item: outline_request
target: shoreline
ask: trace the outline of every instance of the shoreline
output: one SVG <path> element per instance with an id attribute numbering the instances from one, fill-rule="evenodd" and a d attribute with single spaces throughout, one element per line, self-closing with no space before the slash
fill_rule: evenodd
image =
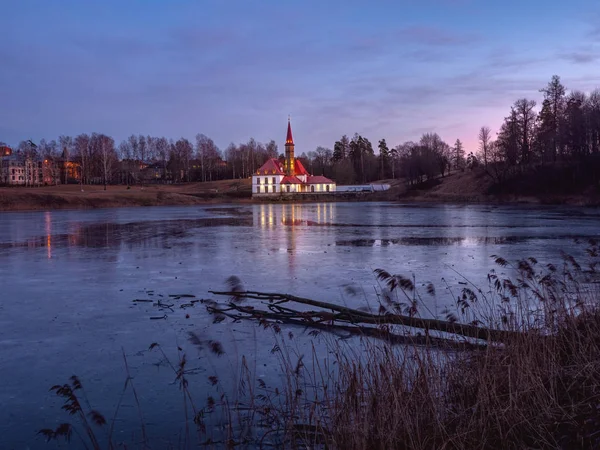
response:
<path id="1" fill-rule="evenodd" d="M 71 189 L 67 190 L 60 187 L 46 188 L 16 188 L 0 189 L 0 212 L 23 212 L 63 210 L 75 210 L 159 206 L 185 206 L 221 204 L 307 203 L 330 202 L 388 202 L 413 204 L 448 205 L 535 205 L 593 207 L 600 207 L 600 198 L 581 195 L 559 196 L 502 196 L 480 195 L 475 196 L 432 193 L 402 195 L 397 192 L 311 195 L 299 197 L 288 196 L 272 198 L 252 198 L 249 193 L 239 192 L 210 193 L 206 192 L 188 192 L 178 189 L 165 190 L 152 186 L 141 188 L 137 186 L 132 189 L 109 187 L 107 191 L 100 190 L 95 187 L 86 187 L 84 191 Z"/>

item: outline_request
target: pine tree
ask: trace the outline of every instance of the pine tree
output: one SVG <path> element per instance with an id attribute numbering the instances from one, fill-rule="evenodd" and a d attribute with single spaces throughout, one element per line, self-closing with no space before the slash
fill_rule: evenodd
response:
<path id="1" fill-rule="evenodd" d="M 548 100 L 548 104 L 550 112 L 549 116 L 546 120 L 550 123 L 546 124 L 550 131 L 551 147 L 550 149 L 552 161 L 556 161 L 560 146 L 561 146 L 560 131 L 560 126 L 565 106 L 565 87 L 561 84 L 559 76 L 554 75 L 546 88 L 542 89 L 540 92 L 544 93 L 545 100 Z"/>
<path id="2" fill-rule="evenodd" d="M 334 146 L 333 157 L 333 162 L 337 162 L 341 161 L 345 159 L 349 156 L 350 146 L 349 138 L 345 135 L 343 135 L 340 140 L 335 142 Z"/>
<path id="3" fill-rule="evenodd" d="M 453 151 L 453 160 L 455 169 L 461 169 L 464 167 L 465 159 L 465 151 L 462 142 L 458 139 L 457 139 L 454 146 Z"/>
<path id="4" fill-rule="evenodd" d="M 514 107 L 517 117 L 520 134 L 519 142 L 520 152 L 520 164 L 528 164 L 530 161 L 531 146 L 534 133 L 535 120 L 536 116 L 534 110 L 537 102 L 523 98 L 516 101 Z"/>
<path id="5" fill-rule="evenodd" d="M 385 139 L 381 139 L 378 144 L 379 152 L 380 167 L 381 173 L 380 175 L 381 179 L 387 178 L 387 173 L 388 175 L 389 169 L 390 151 L 388 147 Z"/>
<path id="6" fill-rule="evenodd" d="M 513 106 L 510 115 L 507 117 L 502 125 L 498 134 L 497 145 L 501 153 L 501 158 L 511 166 L 516 165 L 518 161 L 519 151 L 519 139 L 520 135 L 517 114 Z"/>
<path id="7" fill-rule="evenodd" d="M 570 94 L 567 100 L 564 121 L 564 143 L 569 155 L 573 158 L 580 158 L 587 154 L 586 126 L 583 106 L 586 102 L 586 97 L 583 92 L 575 91 Z"/>
<path id="8" fill-rule="evenodd" d="M 534 150 L 536 154 L 541 160 L 543 162 L 554 161 L 555 152 L 555 144 L 556 132 L 550 99 L 544 99 L 541 110 L 538 116 L 536 125 L 535 144 Z"/>

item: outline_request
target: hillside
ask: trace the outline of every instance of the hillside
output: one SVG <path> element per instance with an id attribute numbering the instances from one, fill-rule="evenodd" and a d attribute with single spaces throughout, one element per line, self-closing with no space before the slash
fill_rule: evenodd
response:
<path id="1" fill-rule="evenodd" d="M 456 171 L 444 177 L 437 178 L 409 188 L 405 186 L 398 188 L 397 200 L 405 201 L 444 203 L 512 203 L 565 204 L 595 206 L 600 205 L 600 178 L 587 170 L 583 173 L 572 166 L 549 166 L 544 168 L 536 167 L 510 175 L 500 183 L 496 181 L 482 169 Z"/>

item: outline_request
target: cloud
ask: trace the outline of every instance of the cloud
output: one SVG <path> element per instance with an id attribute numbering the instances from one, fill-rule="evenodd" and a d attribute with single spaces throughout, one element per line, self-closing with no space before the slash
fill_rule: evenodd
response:
<path id="1" fill-rule="evenodd" d="M 587 33 L 587 38 L 600 42 L 600 26 L 597 21 L 600 21 L 600 13 L 594 15 L 594 20 L 595 21 L 590 24 L 589 30 Z"/>
<path id="2" fill-rule="evenodd" d="M 425 25 L 413 25 L 399 30 L 395 33 L 398 38 L 405 42 L 422 45 L 433 46 L 460 46 L 475 43 L 480 40 L 479 35 L 463 33 L 443 29 L 443 28 Z"/>
<path id="3" fill-rule="evenodd" d="M 600 58 L 600 54 L 595 52 L 575 51 L 568 53 L 562 53 L 558 55 L 562 59 L 578 64 L 585 64 L 593 62 Z"/>

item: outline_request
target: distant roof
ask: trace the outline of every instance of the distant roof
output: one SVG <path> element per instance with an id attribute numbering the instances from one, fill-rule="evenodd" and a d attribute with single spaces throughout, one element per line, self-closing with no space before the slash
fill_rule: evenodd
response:
<path id="1" fill-rule="evenodd" d="M 282 179 L 281 184 L 304 184 L 301 180 L 294 176 L 286 176 Z"/>
<path id="2" fill-rule="evenodd" d="M 326 177 L 322 176 L 309 176 L 307 179 L 307 184 L 331 184 L 334 182 L 333 181 Z"/>
<path id="3" fill-rule="evenodd" d="M 256 172 L 257 175 L 284 175 L 283 167 L 281 163 L 275 158 L 271 158 L 264 163 Z"/>
<path id="4" fill-rule="evenodd" d="M 310 175 L 305 168 L 299 159 L 295 159 L 295 166 L 294 164 L 295 174 L 298 175 Z"/>

